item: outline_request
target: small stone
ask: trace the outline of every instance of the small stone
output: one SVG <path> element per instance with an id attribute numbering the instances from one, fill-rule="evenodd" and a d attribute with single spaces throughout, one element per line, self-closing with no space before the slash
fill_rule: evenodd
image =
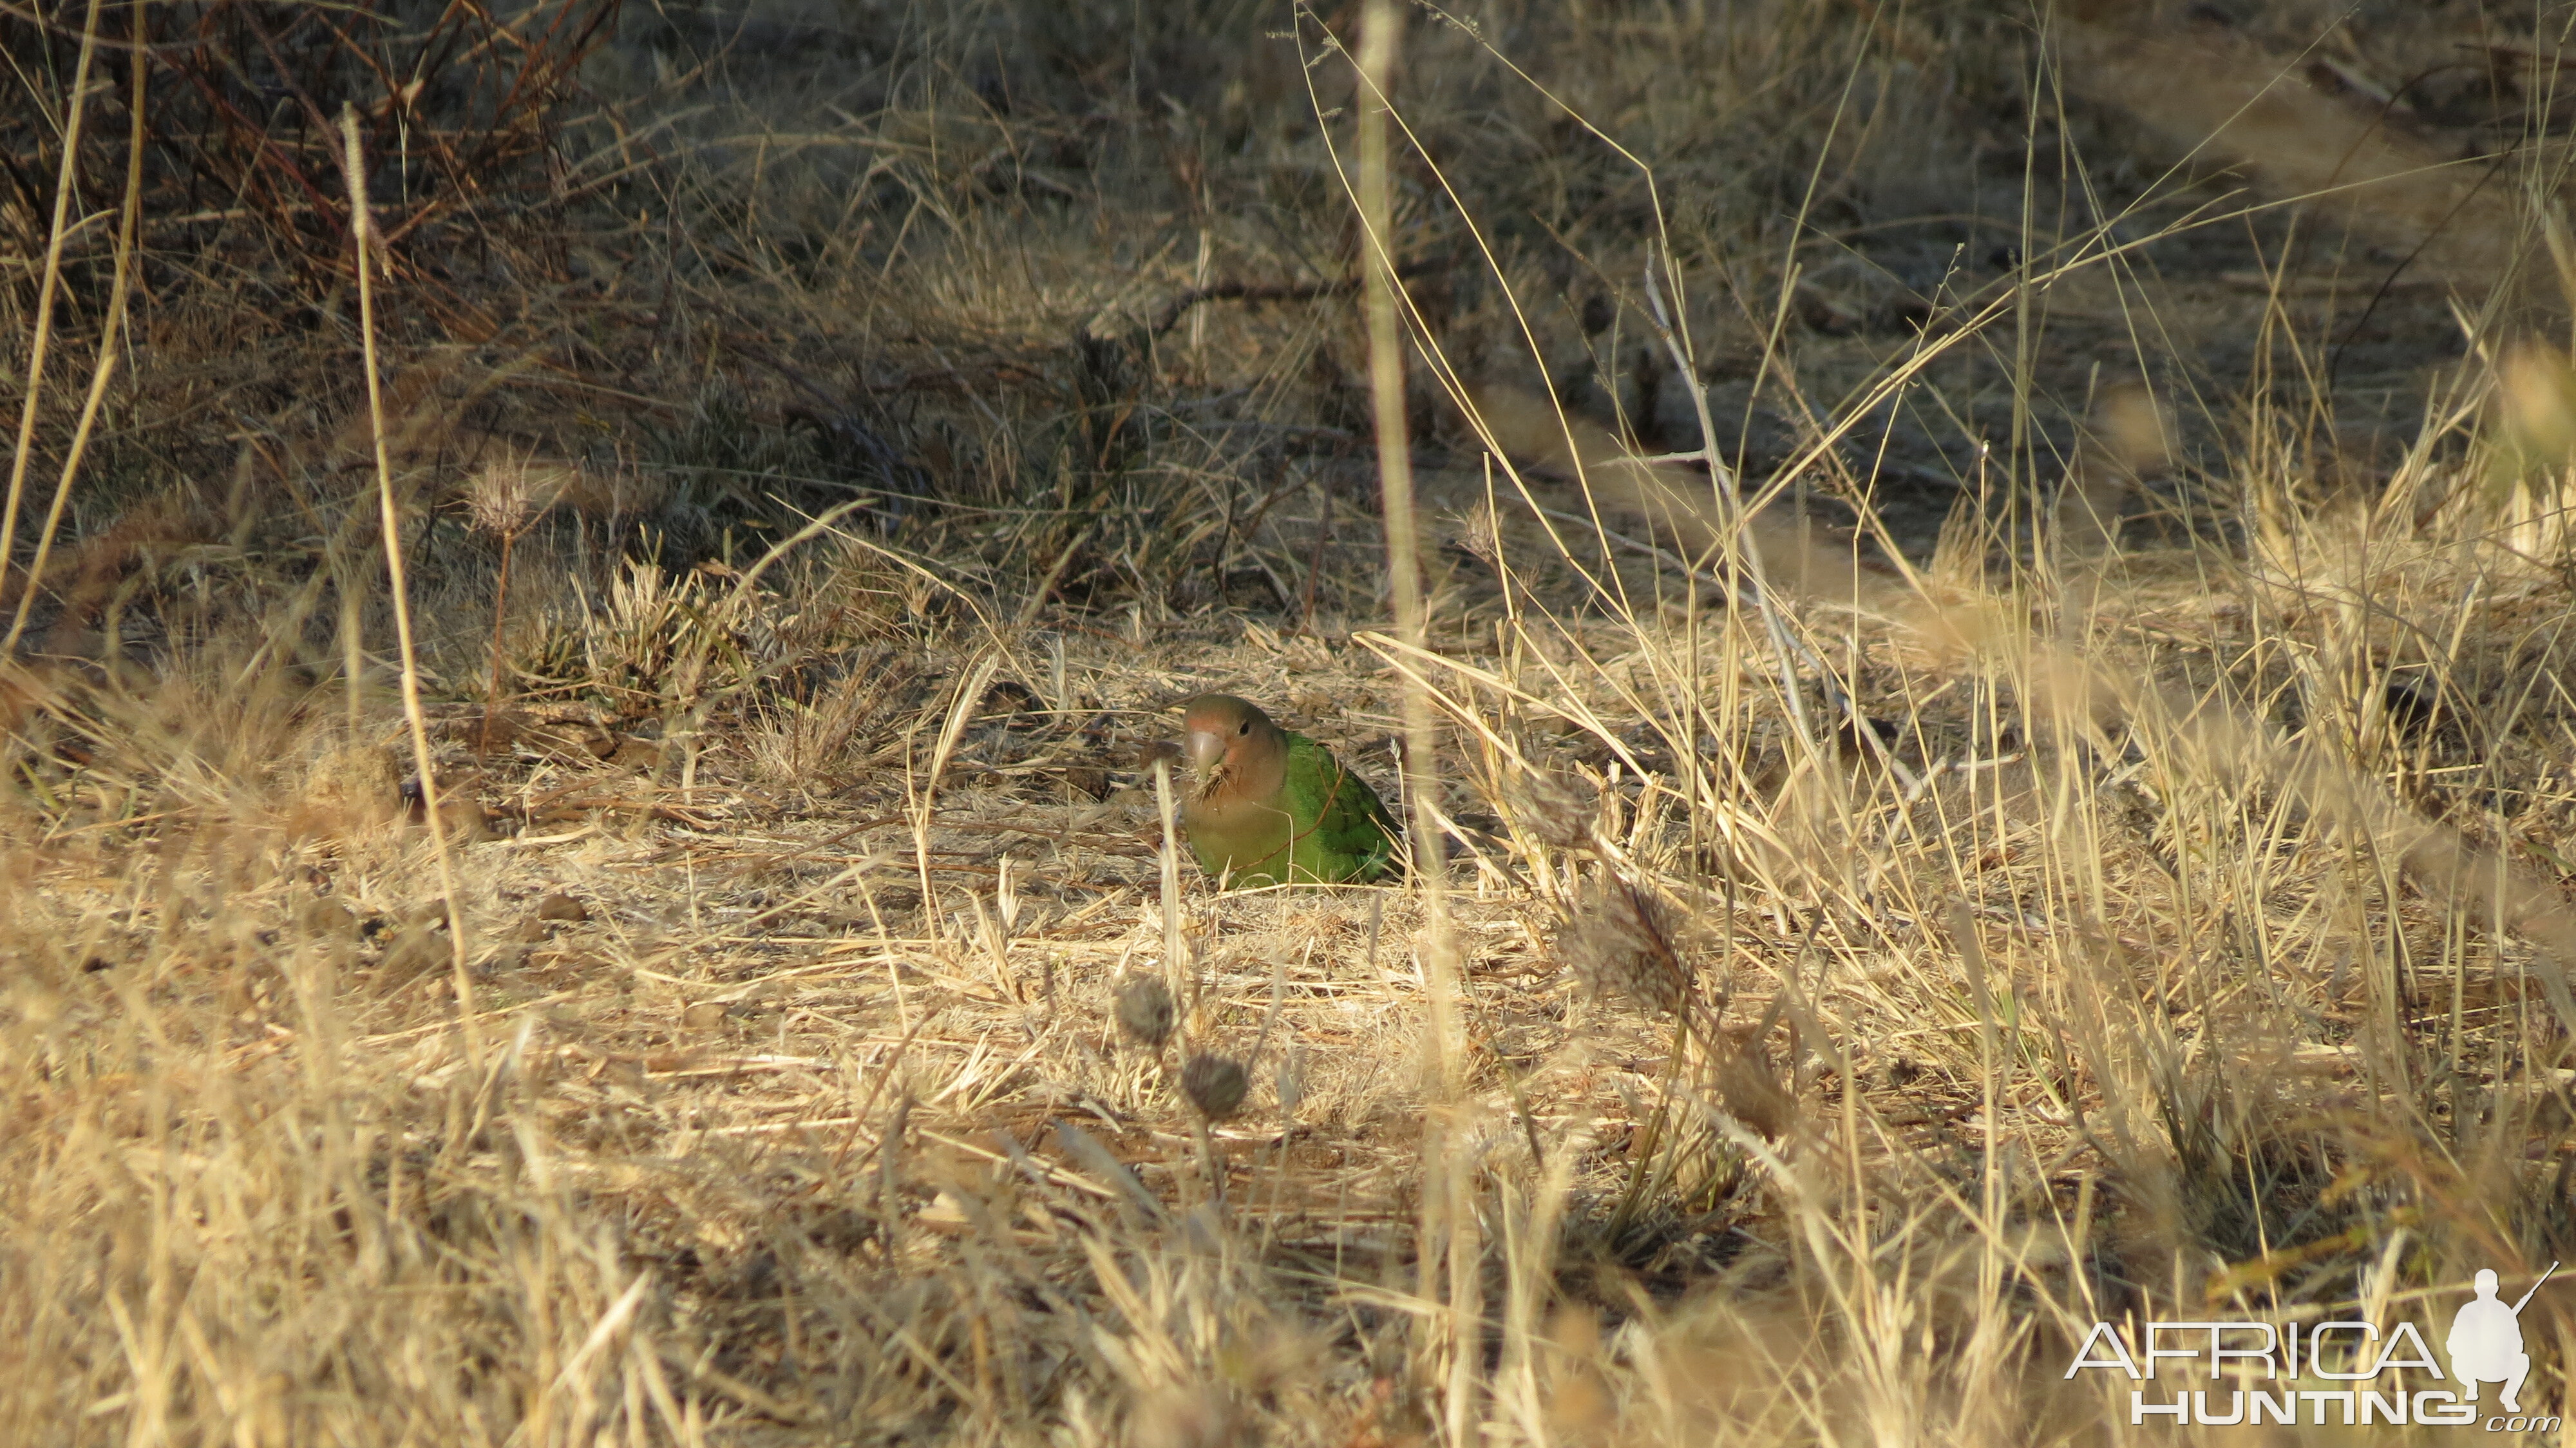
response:
<path id="1" fill-rule="evenodd" d="M 589 919 L 588 911 L 581 901 L 569 895 L 561 893 L 550 893 L 539 900 L 534 914 L 538 920 L 581 924 Z"/>
<path id="2" fill-rule="evenodd" d="M 448 843 L 458 845 L 478 843 L 495 838 L 489 815 L 478 802 L 467 798 L 447 798 L 440 802 L 440 813 Z"/>
<path id="3" fill-rule="evenodd" d="M 519 711 L 505 705 L 471 720 L 461 732 L 475 747 L 478 753 L 507 755 L 525 731 L 526 720 Z"/>
<path id="4" fill-rule="evenodd" d="M 430 973 L 448 968 L 453 962 L 452 949 L 443 934 L 423 926 L 412 926 L 401 931 L 384 950 L 381 966 L 390 984 L 401 984 Z"/>
<path id="5" fill-rule="evenodd" d="M 724 1024 L 728 1014 L 727 1006 L 721 1002 L 705 1001 L 688 1006 L 682 1014 L 682 1023 L 686 1028 L 703 1031 L 718 1029 Z"/>
<path id="6" fill-rule="evenodd" d="M 946 1234 L 954 1235 L 966 1231 L 971 1225 L 971 1220 L 962 1201 L 953 1190 L 942 1188 L 932 1200 L 915 1214 L 915 1220 L 921 1225 Z"/>
<path id="7" fill-rule="evenodd" d="M 315 810 L 351 823 L 369 823 L 391 818 L 401 806 L 401 770 L 392 752 L 381 746 L 344 744 L 332 747 L 314 761 L 307 774 L 303 791 L 306 804 Z"/>
<path id="8" fill-rule="evenodd" d="M 297 923 L 305 934 L 319 939 L 347 941 L 357 938 L 361 928 L 359 917 L 348 905 L 337 899 L 323 897 L 305 901 L 297 910 Z"/>

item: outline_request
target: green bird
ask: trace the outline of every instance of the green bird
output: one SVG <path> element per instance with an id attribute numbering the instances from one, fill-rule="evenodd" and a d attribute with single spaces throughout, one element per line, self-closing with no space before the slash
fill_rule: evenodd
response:
<path id="1" fill-rule="evenodd" d="M 1259 707 L 1239 697 L 1207 693 L 1186 705 L 1186 757 L 1192 770 L 1179 813 L 1194 853 L 1207 875 L 1234 885 L 1370 882 L 1383 876 L 1397 860 L 1400 830 L 1370 786 L 1311 738 L 1280 729 Z"/>

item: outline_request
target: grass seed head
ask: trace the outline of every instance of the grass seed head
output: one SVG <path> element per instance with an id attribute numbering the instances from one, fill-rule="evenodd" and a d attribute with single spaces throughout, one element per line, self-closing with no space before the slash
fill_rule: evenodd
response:
<path id="1" fill-rule="evenodd" d="M 1489 502 L 1479 501 L 1473 508 L 1455 520 L 1451 538 L 1458 547 L 1490 568 L 1498 567 L 1504 555 L 1499 518 Z"/>
<path id="2" fill-rule="evenodd" d="M 1510 803 L 1516 821 L 1547 847 L 1562 849 L 1575 848 L 1590 842 L 1597 803 L 1587 785 L 1559 773 L 1529 770 L 1516 777 Z"/>
<path id="3" fill-rule="evenodd" d="M 525 466 L 512 460 L 480 468 L 467 491 L 468 519 L 473 529 L 493 537 L 516 536 L 531 520 L 531 495 Z"/>
<path id="4" fill-rule="evenodd" d="M 1248 1078 L 1244 1066 L 1233 1058 L 1212 1053 L 1199 1053 L 1191 1057 L 1184 1066 L 1181 1078 L 1181 1090 L 1193 1108 L 1209 1122 L 1228 1120 L 1240 1110 L 1248 1092 Z"/>
<path id="5" fill-rule="evenodd" d="M 1115 997 L 1115 1017 L 1123 1035 L 1152 1051 L 1159 1051 L 1172 1035 L 1176 1018 L 1175 1005 L 1169 990 L 1160 978 L 1140 975 L 1121 988 Z"/>
<path id="6" fill-rule="evenodd" d="M 1612 881 L 1585 890 L 1554 939 L 1555 952 L 1592 994 L 1622 996 L 1655 1015 L 1678 1015 L 1688 1000 L 1694 972 L 1684 955 L 1683 942 L 1687 924 L 1673 909 L 1650 893 L 1624 881 Z"/>

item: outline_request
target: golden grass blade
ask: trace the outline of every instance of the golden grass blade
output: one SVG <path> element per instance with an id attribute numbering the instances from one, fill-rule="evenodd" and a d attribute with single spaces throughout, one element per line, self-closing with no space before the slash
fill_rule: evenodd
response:
<path id="1" fill-rule="evenodd" d="M 1434 1360 L 1446 1363 L 1442 1393 L 1450 1442 L 1465 1442 L 1477 1417 L 1481 1360 L 1473 1325 L 1482 1321 L 1475 1183 L 1462 1155 L 1456 958 L 1450 936 L 1436 717 L 1426 690 L 1408 680 L 1403 702 L 1405 795 L 1410 809 L 1411 858 L 1423 914 L 1416 948 L 1429 989 L 1427 1065 L 1432 1085 L 1425 1123 L 1427 1173 L 1420 1252 L 1423 1295 L 1431 1298 L 1438 1274 L 1446 1278 L 1446 1308 Z M 1357 206 L 1370 253 L 1365 308 L 1369 378 L 1392 601 L 1398 637 L 1419 647 L 1428 631 L 1406 408 L 1406 341 L 1398 316 L 1398 242 L 1394 228 L 1389 117 L 1405 12 L 1392 0 L 1368 0 L 1360 16 Z"/>
<path id="2" fill-rule="evenodd" d="M 68 93 L 67 112 L 60 135 L 61 153 L 25 373 L 25 390 L 5 498 L 0 500 L 0 579 L 6 576 L 32 452 L 36 420 L 41 399 L 64 249 L 70 231 L 69 210 L 74 197 L 80 137 L 87 106 L 91 65 L 99 43 L 99 23 L 104 0 L 90 0 L 81 34 L 81 43 Z M 27 586 L 31 594 L 36 580 L 31 577 Z M 102 337 L 102 356 L 110 343 Z"/>
<path id="3" fill-rule="evenodd" d="M 471 974 L 469 933 L 450 850 L 420 691 L 420 680 L 405 570 L 405 551 L 389 452 L 374 320 L 372 233 L 364 156 L 355 104 L 344 104 L 340 120 L 351 209 L 351 227 L 361 316 L 360 326 L 382 538 L 401 665 L 401 691 L 411 750 L 449 931 L 453 989 L 467 1063 L 479 1062 L 481 1053 Z"/>
<path id="4" fill-rule="evenodd" d="M 148 53 L 141 47 L 146 31 L 147 0 L 133 0 L 136 47 L 132 53 L 131 120 L 127 174 L 114 256 L 111 295 L 90 387 L 39 536 L 37 549 L 7 633 L 0 637 L 0 659 L 13 657 L 46 570 L 59 525 L 124 340 L 141 212 L 147 108 Z M 26 418 L 22 416 L 22 434 L 7 507 L 9 519 L 15 519 L 19 481 L 15 470 L 23 470 L 27 449 Z M 41 368 L 41 360 L 31 362 L 28 404 L 31 410 L 37 396 L 33 380 Z M 0 573 L 9 554 L 5 525 L 0 525 Z"/>

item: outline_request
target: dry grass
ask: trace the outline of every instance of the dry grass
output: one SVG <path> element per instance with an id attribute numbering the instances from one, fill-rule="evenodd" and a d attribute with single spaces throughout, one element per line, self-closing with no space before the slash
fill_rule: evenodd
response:
<path id="1" fill-rule="evenodd" d="M 0 402 L 17 403 L 0 718 L 0 1439 L 50 1444 L 1529 1443 L 2130 1442 L 2126 1380 L 2063 1370 L 2095 1321 L 2413 1319 L 2435 1341 L 2479 1266 L 2520 1285 L 2576 1248 L 2576 906 L 2576 541 L 2557 20 L 2504 29 L 2459 7 L 2070 7 L 2041 26 L 1983 5 L 1495 6 L 1456 25 L 1415 11 L 1392 73 L 1391 162 L 1363 173 L 1357 7 L 912 5 L 336 10 L 214 2 L 0 11 L 21 105 L 0 122 Z M 1253 696 L 1403 800 L 1428 869 L 1388 886 L 1215 893 L 1179 860 L 1142 749 L 1206 688 Z M 2576 1299 L 2549 1285 L 2522 1316 L 2541 1411 L 2559 1411 Z M 383 261 L 361 306 L 337 124 L 355 104 Z M 411 646 L 398 647 L 384 540 L 408 571 Z"/>

